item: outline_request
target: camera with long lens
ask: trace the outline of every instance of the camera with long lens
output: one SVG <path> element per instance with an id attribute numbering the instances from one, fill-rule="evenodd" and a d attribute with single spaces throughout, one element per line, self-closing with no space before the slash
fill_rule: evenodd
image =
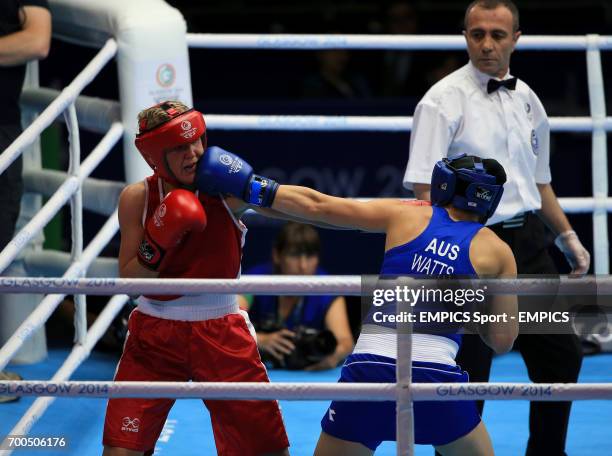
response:
<path id="1" fill-rule="evenodd" d="M 326 329 L 322 330 L 305 326 L 298 326 L 293 329 L 294 335 L 293 342 L 296 349 L 279 360 L 264 352 L 261 354 L 264 362 L 272 363 L 273 367 L 294 370 L 300 370 L 318 362 L 335 351 L 338 342 L 332 332 Z M 275 323 L 267 322 L 259 326 L 258 331 L 266 333 L 270 333 L 280 331 L 283 327 Z"/>

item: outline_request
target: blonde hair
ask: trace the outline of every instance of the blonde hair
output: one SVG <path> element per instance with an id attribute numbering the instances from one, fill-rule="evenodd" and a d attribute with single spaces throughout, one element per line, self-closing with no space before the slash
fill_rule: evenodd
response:
<path id="1" fill-rule="evenodd" d="M 142 110 L 138 115 L 139 134 L 143 132 L 143 131 L 150 130 L 170 120 L 175 117 L 167 112 L 168 110 L 172 109 L 176 110 L 178 115 L 191 109 L 182 102 L 173 100 L 168 100 L 146 109 Z"/>

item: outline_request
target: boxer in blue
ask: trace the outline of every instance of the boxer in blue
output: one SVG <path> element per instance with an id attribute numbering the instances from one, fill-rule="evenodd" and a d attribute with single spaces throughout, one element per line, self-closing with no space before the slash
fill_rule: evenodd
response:
<path id="1" fill-rule="evenodd" d="M 431 184 L 431 206 L 423 202 L 410 203 L 389 199 L 362 202 L 329 196 L 305 187 L 280 185 L 269 179 L 254 174 L 252 168 L 237 156 L 217 148 L 209 148 L 199 162 L 196 180 L 200 190 L 209 193 L 230 193 L 259 208 L 271 208 L 273 214 L 281 213 L 313 222 L 386 234 L 385 255 L 380 275 L 451 275 L 512 278 L 516 276 L 516 264 L 511 249 L 483 224 L 494 212 L 501 198 L 506 177 L 503 169 L 496 160 L 463 155 L 438 162 L 433 169 Z M 322 420 L 322 432 L 315 451 L 316 456 L 371 455 L 382 441 L 396 439 L 394 402 L 351 402 L 333 401 Z M 494 454 L 490 438 L 473 401 L 431 402 L 414 403 L 416 444 L 431 444 L 444 456 L 490 456 Z M 364 325 L 354 350 L 342 368 L 340 382 L 395 382 L 396 328 L 368 321 Z M 462 339 L 459 334 L 438 334 L 414 333 L 413 338 L 413 382 L 468 382 L 468 375 L 454 361 Z M 493 296 L 487 303 L 487 311 L 494 315 L 508 315 L 506 322 L 477 326 L 483 341 L 498 353 L 509 352 L 518 333 L 516 321 L 517 305 L 516 296 Z"/>

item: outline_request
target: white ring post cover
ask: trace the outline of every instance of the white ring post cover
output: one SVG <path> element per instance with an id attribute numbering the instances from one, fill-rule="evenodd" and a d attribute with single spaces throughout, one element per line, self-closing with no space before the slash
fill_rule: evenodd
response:
<path id="1" fill-rule="evenodd" d="M 117 62 L 122 121 L 125 127 L 124 144 L 124 159 L 127 182 L 136 182 L 152 172 L 134 146 L 134 138 L 137 128 L 137 115 L 139 111 L 160 101 L 171 99 L 180 101 L 192 106 L 192 95 L 185 20 L 179 11 L 161 0 L 50 0 L 53 21 L 54 35 L 59 38 L 86 46 L 101 47 L 109 37 L 114 37 L 118 43 Z"/>

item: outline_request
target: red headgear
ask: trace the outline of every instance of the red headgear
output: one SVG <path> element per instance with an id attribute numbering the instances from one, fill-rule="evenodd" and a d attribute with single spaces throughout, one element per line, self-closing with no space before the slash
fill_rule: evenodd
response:
<path id="1" fill-rule="evenodd" d="M 162 178 L 174 184 L 180 184 L 168 167 L 165 155 L 168 149 L 193 142 L 199 138 L 202 138 L 203 147 L 206 148 L 206 127 L 203 114 L 193 109 L 180 113 L 165 103 L 158 105 L 170 115 L 171 119 L 151 129 L 146 129 L 146 120 L 141 120 L 140 131 L 136 136 L 135 145 L 151 168 Z"/>

